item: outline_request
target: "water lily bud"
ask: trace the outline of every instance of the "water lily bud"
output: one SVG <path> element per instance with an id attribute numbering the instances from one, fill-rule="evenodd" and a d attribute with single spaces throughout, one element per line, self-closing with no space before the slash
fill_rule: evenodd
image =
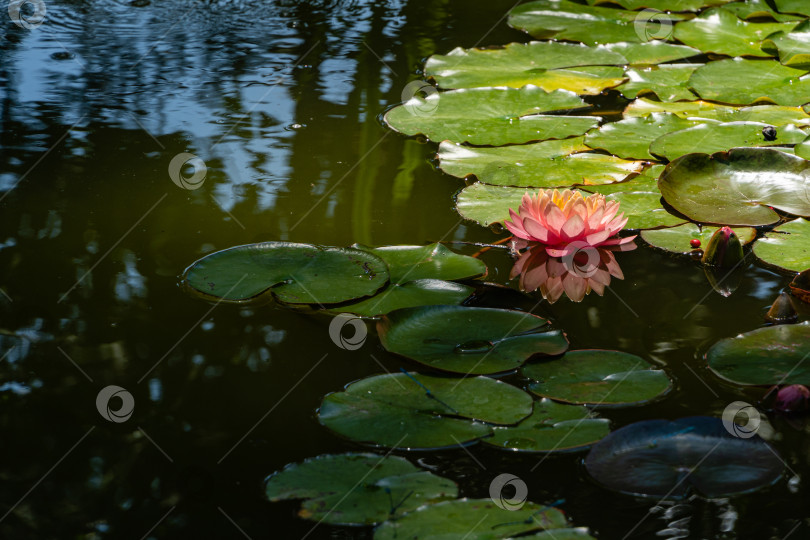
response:
<path id="1" fill-rule="evenodd" d="M 744 258 L 742 244 L 737 236 L 731 228 L 727 227 L 722 227 L 715 232 L 707 243 L 702 260 L 705 265 L 721 268 L 731 268 L 738 264 Z"/>
<path id="2" fill-rule="evenodd" d="M 803 385 L 798 384 L 794 384 L 782 388 L 778 391 L 776 399 L 774 403 L 774 409 L 781 412 L 795 412 L 806 411 L 810 406 L 810 390 Z"/>

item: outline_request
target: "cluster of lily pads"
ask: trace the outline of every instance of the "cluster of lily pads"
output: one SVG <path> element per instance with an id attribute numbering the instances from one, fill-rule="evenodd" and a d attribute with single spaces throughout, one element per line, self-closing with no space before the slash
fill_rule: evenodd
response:
<path id="1" fill-rule="evenodd" d="M 620 202 L 630 229 L 642 230 L 647 243 L 679 254 L 695 251 L 689 241 L 711 236 L 717 226 L 739 226 L 757 258 L 776 268 L 795 272 L 810 268 L 810 223 L 796 216 L 810 217 L 808 158 L 810 154 L 808 137 L 810 89 L 810 10 L 800 2 L 776 1 L 776 11 L 763 1 L 734 2 L 690 0 L 667 2 L 657 0 L 577 3 L 569 0 L 537 0 L 513 8 L 508 23 L 542 40 L 484 49 L 458 49 L 429 57 L 423 72 L 439 89 L 413 97 L 385 113 L 384 120 L 393 129 L 407 135 L 423 135 L 438 143 L 439 168 L 451 176 L 476 178 L 456 195 L 456 208 L 462 216 L 486 226 L 504 221 L 529 189 L 573 186 Z M 618 121 L 608 121 L 584 99 L 607 91 L 617 92 L 629 101 Z"/>

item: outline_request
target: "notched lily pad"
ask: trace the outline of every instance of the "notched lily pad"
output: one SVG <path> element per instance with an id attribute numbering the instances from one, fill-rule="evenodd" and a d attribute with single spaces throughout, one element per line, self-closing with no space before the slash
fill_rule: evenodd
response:
<path id="1" fill-rule="evenodd" d="M 451 306 L 426 306 L 395 311 L 389 314 L 378 323 L 378 333 L 383 346 L 390 352 L 402 355 L 434 368 L 455 373 L 474 374 L 488 374 L 509 371 L 517 368 L 533 355 L 557 355 L 567 351 L 568 343 L 561 331 L 549 328 L 548 321 L 529 313 L 508 310 Z"/>
<path id="2" fill-rule="evenodd" d="M 798 219 L 779 226 L 768 233 L 754 244 L 754 254 L 760 259 L 769 265 L 788 271 L 797 272 L 810 268 L 810 222 L 804 219 Z"/>
<path id="3" fill-rule="evenodd" d="M 732 436 L 721 419 L 709 417 L 688 417 L 673 421 L 661 420 L 649 420 L 634 423 L 613 432 L 593 447 L 585 460 L 586 470 L 595 480 L 609 489 L 627 494 L 659 498 L 682 499 L 695 492 L 709 499 L 751 492 L 774 483 L 781 477 L 784 465 L 776 450 L 758 436 L 747 438 Z"/>
<path id="4" fill-rule="evenodd" d="M 738 385 L 782 385 L 797 384 L 810 385 L 810 365 L 805 361 L 810 353 L 810 324 L 801 324 L 772 326 L 758 329 L 733 337 L 720 340 L 707 351 L 706 356 L 710 369 L 721 378 Z"/>
<path id="5" fill-rule="evenodd" d="M 708 63 L 696 70 L 691 77 L 689 85 L 701 98 L 731 104 L 749 104 L 764 101 L 786 106 L 800 106 L 810 101 L 810 80 L 805 71 L 782 65 L 774 60 L 761 60 L 733 58 Z"/>
<path id="6" fill-rule="evenodd" d="M 372 376 L 350 384 L 343 391 L 326 395 L 317 414 L 321 424 L 343 436 L 360 443 L 403 449 L 438 449 L 471 442 L 492 434 L 492 424 L 505 425 L 516 424 L 532 412 L 532 396 L 515 387 L 487 377 L 457 378 L 436 377 L 415 373 L 400 373 Z"/>
<path id="7" fill-rule="evenodd" d="M 685 120 L 676 115 L 668 113 L 653 113 L 648 116 L 627 118 L 617 122 L 608 123 L 588 133 L 585 138 L 585 143 L 593 149 L 603 149 L 619 157 L 654 160 L 658 159 L 649 153 L 650 144 L 663 135 L 695 126 L 700 125 L 700 122 Z"/>
<path id="8" fill-rule="evenodd" d="M 658 248 L 675 253 L 689 253 L 706 246 L 708 242 L 718 227 L 699 226 L 693 223 L 686 223 L 679 226 L 663 229 L 647 231 L 642 231 L 641 236 L 646 242 Z M 756 238 L 756 230 L 752 228 L 735 228 L 733 230 L 743 244 L 751 243 Z M 691 243 L 696 240 L 701 244 L 694 248 Z"/>
<path id="9" fill-rule="evenodd" d="M 672 207 L 696 222 L 736 226 L 759 226 L 778 222 L 779 216 L 771 207 L 796 215 L 810 215 L 810 200 L 808 186 L 810 162 L 792 155 L 772 149 L 760 148 L 736 148 L 729 151 L 710 155 L 700 153 L 688 154 L 670 162 L 659 179 L 659 187 L 665 199 Z"/>
<path id="10" fill-rule="evenodd" d="M 545 398 L 535 402 L 533 414 L 514 427 L 494 427 L 494 436 L 482 440 L 483 443 L 497 447 L 520 452 L 533 452 L 552 453 L 573 451 L 585 449 L 608 434 L 610 430 L 608 420 L 596 417 L 587 407 L 557 403 L 552 400 Z"/>
<path id="11" fill-rule="evenodd" d="M 529 386 L 530 391 L 540 396 L 571 403 L 604 406 L 629 406 L 647 403 L 662 396 L 671 389 L 672 384 L 665 372 L 659 369 L 654 369 L 652 365 L 640 357 L 619 351 L 601 350 L 578 350 L 567 353 L 562 359 L 531 364 L 523 367 L 520 373 L 536 382 Z"/>
<path id="12" fill-rule="evenodd" d="M 266 497 L 272 502 L 299 499 L 303 500 L 298 516 L 305 519 L 337 525 L 371 525 L 390 519 L 394 519 L 425 504 L 455 499 L 458 495 L 458 487 L 454 482 L 418 468 L 403 458 L 395 456 L 383 456 L 367 453 L 349 453 L 337 455 L 325 455 L 288 465 L 268 478 L 265 488 Z"/>
<path id="13" fill-rule="evenodd" d="M 565 515 L 558 509 L 544 506 L 528 501 L 520 507 L 498 505 L 490 499 L 462 499 L 426 505 L 396 520 L 386 521 L 375 530 L 374 540 L 401 540 L 406 538 L 424 540 L 441 540 L 453 538 L 464 538 L 468 540 L 491 540 L 514 537 L 528 532 L 542 530 L 550 530 L 555 534 L 547 538 L 557 538 L 557 530 L 567 527 Z"/>
<path id="14" fill-rule="evenodd" d="M 279 301 L 290 304 L 335 304 L 373 295 L 389 282 L 389 273 L 385 262 L 375 255 L 359 249 L 329 247 L 281 242 L 267 242 L 234 247 L 213 253 L 193 263 L 184 273 L 182 283 L 186 289 L 206 297 L 228 302 L 247 302 L 268 291 Z"/>

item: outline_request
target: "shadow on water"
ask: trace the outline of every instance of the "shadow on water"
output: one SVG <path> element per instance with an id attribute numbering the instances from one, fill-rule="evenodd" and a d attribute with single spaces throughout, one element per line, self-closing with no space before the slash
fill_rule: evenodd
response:
<path id="1" fill-rule="evenodd" d="M 378 115 L 400 97 L 428 55 L 461 46 L 526 40 L 501 20 L 510 5 L 478 1 L 167 2 L 48 2 L 45 23 L 27 30 L 6 21 L 0 28 L 0 123 L 0 419 L 1 431 L 0 536 L 11 538 L 248 537 L 371 538 L 370 530 L 317 526 L 295 518 L 296 504 L 268 504 L 262 500 L 262 478 L 285 464 L 318 454 L 358 449 L 320 428 L 314 415 L 323 395 L 368 374 L 414 366 L 385 352 L 373 332 L 361 351 L 342 351 L 328 339 L 328 319 L 276 309 L 209 305 L 182 294 L 176 276 L 201 254 L 238 244 L 274 239 L 325 244 L 418 244 L 439 239 L 490 243 L 499 235 L 461 222 L 451 203 L 459 182 L 436 171 L 431 161 L 436 147 L 392 133 L 379 124 Z M 616 426 L 643 418 L 718 413 L 740 394 L 710 378 L 698 357 L 713 340 L 756 327 L 786 279 L 752 266 L 738 291 L 727 300 L 711 292 L 700 267 L 641 247 L 621 260 L 626 277 L 603 296 L 535 308 L 560 319 L 575 347 L 619 348 L 660 361 L 678 381 L 676 393 L 642 411 L 606 412 Z M 526 477 L 532 501 L 566 499 L 569 516 L 609 538 L 622 537 L 653 505 L 611 495 L 583 479 L 577 456 L 550 458 L 534 470 L 537 460 L 473 447 L 478 463 L 462 450 L 413 456 L 459 482 L 464 496 L 485 497 L 491 477 L 504 470 Z M 784 535 L 807 497 L 790 497 L 784 484 L 737 501 L 741 530 Z M 97 392 L 111 384 L 131 392 L 136 409 L 126 422 L 106 421 L 96 408 Z M 185 152 L 203 159 L 205 178 L 194 190 L 175 185 L 167 172 L 173 157 Z M 806 438 L 797 433 L 782 448 L 799 474 L 806 472 Z M 512 262 L 503 252 L 485 254 L 492 281 L 506 283 Z M 651 516 L 632 536 L 651 539 L 663 522 Z"/>

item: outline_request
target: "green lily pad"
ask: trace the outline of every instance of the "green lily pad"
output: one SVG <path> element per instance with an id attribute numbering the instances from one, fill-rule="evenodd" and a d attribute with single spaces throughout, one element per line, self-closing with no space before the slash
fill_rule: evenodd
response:
<path id="1" fill-rule="evenodd" d="M 645 404 L 661 396 L 672 388 L 672 383 L 663 370 L 655 369 L 646 361 L 640 357 L 619 351 L 599 350 L 580 350 L 568 352 L 561 360 L 546 361 L 525 366 L 520 370 L 523 375 L 538 382 L 531 384 L 528 388 L 535 394 L 556 400 L 572 403 L 605 406 L 623 406 Z"/>
<path id="2" fill-rule="evenodd" d="M 669 112 L 685 119 L 698 120 L 714 120 L 725 122 L 745 121 L 766 123 L 777 127 L 782 125 L 793 124 L 804 126 L 810 125 L 810 116 L 800 107 L 789 107 L 773 105 L 763 105 L 739 107 L 725 105 L 704 101 L 665 103 L 653 101 L 641 97 L 629 104 L 624 112 L 624 118 L 646 116 L 658 112 Z"/>
<path id="3" fill-rule="evenodd" d="M 628 218 L 627 229 L 651 229 L 674 226 L 686 221 L 671 214 L 660 204 L 661 193 L 626 191 L 614 191 L 617 189 L 632 190 L 640 186 L 632 181 L 602 186 L 585 186 L 586 191 L 600 193 L 604 189 L 608 200 L 616 200 L 621 204 L 620 210 Z M 526 188 L 520 188 L 497 186 L 476 183 L 464 188 L 456 197 L 456 210 L 465 218 L 485 226 L 502 222 L 509 217 L 509 209 L 517 209 Z"/>
<path id="4" fill-rule="evenodd" d="M 586 191 L 598 192 L 606 196 L 615 193 L 652 193 L 657 194 L 660 198 L 660 192 L 657 186 L 657 178 L 664 169 L 664 165 L 656 164 L 646 169 L 639 175 L 629 180 L 623 182 L 598 186 L 585 186 L 579 189 Z"/>
<path id="5" fill-rule="evenodd" d="M 557 89 L 571 90 L 579 94 L 597 94 L 603 90 L 620 84 L 624 77 L 622 68 L 591 69 L 584 66 L 620 66 L 628 63 L 624 56 L 603 46 L 591 47 L 581 44 L 554 42 L 533 42 L 525 44 L 513 42 L 501 49 L 466 49 L 456 48 L 446 55 L 432 55 L 425 64 L 425 76 L 434 79 L 440 87 L 448 89 L 502 86 L 520 88 L 526 85 L 534 85 L 549 91 Z"/>
<path id="6" fill-rule="evenodd" d="M 601 184 L 620 181 L 643 169 L 644 163 L 640 161 L 627 161 L 608 155 L 592 153 L 573 153 L 590 149 L 582 143 L 583 139 L 579 137 L 557 141 L 553 140 L 531 144 L 489 148 L 470 148 L 447 142 L 442 143 L 439 148 L 440 169 L 449 174 L 460 178 L 475 175 L 482 183 L 523 187 L 565 187 L 577 184 Z"/>
<path id="7" fill-rule="evenodd" d="M 666 201 L 679 212 L 696 222 L 735 226 L 759 226 L 778 222 L 779 216 L 771 207 L 796 215 L 810 215 L 810 202 L 807 185 L 809 174 L 807 161 L 792 155 L 772 149 L 760 148 L 737 148 L 729 151 L 712 154 L 689 154 L 672 161 L 659 178 L 659 187 Z"/>
<path id="8" fill-rule="evenodd" d="M 575 3 L 568 0 L 538 0 L 517 6 L 510 12 L 508 22 L 510 26 L 522 30 L 539 39 L 558 39 L 581 42 L 591 45 L 602 43 L 631 42 L 645 42 L 658 37 L 666 37 L 666 33 L 651 29 L 654 24 L 648 28 L 643 20 L 639 24 L 639 13 L 634 11 L 591 6 Z M 675 21 L 684 20 L 683 16 L 666 13 L 655 14 L 655 21 L 660 21 L 661 25 L 671 26 Z"/>
<path id="9" fill-rule="evenodd" d="M 810 325 L 803 323 L 790 325 L 778 325 L 762 328 L 733 337 L 720 340 L 707 351 L 706 356 L 710 369 L 721 378 L 738 385 L 782 385 L 797 384 L 810 385 L 810 363 L 805 361 L 810 353 Z"/>
<path id="10" fill-rule="evenodd" d="M 488 498 L 486 499 L 461 499 L 426 505 L 395 520 L 386 521 L 375 530 L 374 540 L 400 540 L 404 539 L 437 540 L 459 539 L 472 540 L 493 540 L 513 537 L 528 532 L 544 529 L 551 529 L 555 535 L 548 538 L 557 538 L 556 531 L 567 526 L 565 515 L 555 508 L 545 507 L 532 502 L 527 502 L 518 508 L 509 506 L 509 512 Z"/>
<path id="11" fill-rule="evenodd" d="M 804 219 L 798 219 L 779 226 L 759 240 L 754 245 L 754 254 L 769 265 L 793 272 L 800 272 L 810 268 L 810 222 Z"/>
<path id="12" fill-rule="evenodd" d="M 494 427 L 494 436 L 482 440 L 483 443 L 501 448 L 523 452 L 542 452 L 547 453 L 583 450 L 609 434 L 609 420 L 595 417 L 588 407 L 556 403 L 548 398 L 535 402 L 533 414 L 514 427 Z"/>
<path id="13" fill-rule="evenodd" d="M 780 478 L 784 469 L 784 463 L 776 450 L 758 436 L 740 437 L 730 434 L 724 419 L 708 417 L 688 417 L 675 420 L 650 420 L 633 423 L 613 432 L 593 447 L 585 460 L 586 470 L 597 482 L 614 491 L 659 499 L 685 499 L 695 492 L 709 499 L 745 493 L 773 484 Z"/>
<path id="14" fill-rule="evenodd" d="M 807 136 L 805 132 L 793 125 L 782 126 L 775 128 L 764 123 L 752 122 L 732 122 L 730 123 L 705 123 L 689 128 L 665 134 L 653 141 L 649 147 L 650 153 L 671 161 L 683 155 L 696 152 L 711 153 L 726 151 L 736 147 L 766 147 L 792 145 L 801 142 Z M 773 140 L 768 140 L 766 133 L 772 129 L 776 136 Z"/>
<path id="15" fill-rule="evenodd" d="M 662 101 L 692 100 L 697 97 L 688 87 L 689 80 L 693 72 L 704 64 L 663 64 L 663 65 L 641 69 L 628 69 L 625 74 L 628 80 L 616 89 L 628 98 L 634 98 L 641 94 L 654 94 Z"/>
<path id="16" fill-rule="evenodd" d="M 693 223 L 686 223 L 679 226 L 658 230 L 642 231 L 641 236 L 646 242 L 658 248 L 675 253 L 688 253 L 700 248 L 693 248 L 690 243 L 693 240 L 699 240 L 704 248 L 718 227 L 701 227 Z M 733 230 L 743 244 L 748 244 L 756 238 L 756 230 L 752 228 L 735 228 Z"/>
<path id="17" fill-rule="evenodd" d="M 800 106 L 810 101 L 810 77 L 805 77 L 806 71 L 782 65 L 775 60 L 758 60 L 733 58 L 708 63 L 695 71 L 690 79 L 690 87 L 702 98 L 732 104 L 750 104 L 761 101 L 767 101 L 786 106 Z"/>
<path id="18" fill-rule="evenodd" d="M 722 9 L 729 11 L 744 20 L 769 18 L 779 22 L 796 21 L 802 20 L 802 18 L 794 15 L 782 14 L 775 11 L 767 4 L 766 0 L 746 0 L 726 4 L 722 6 Z"/>
<path id="19" fill-rule="evenodd" d="M 794 154 L 802 158 L 810 160 L 810 136 L 802 142 L 798 144 L 794 147 Z"/>
<path id="20" fill-rule="evenodd" d="M 535 113 L 556 111 L 584 106 L 584 102 L 572 92 L 560 90 L 549 93 L 535 86 L 528 86 L 520 89 L 504 88 L 488 88 L 457 90 L 431 94 L 424 98 L 415 96 L 405 103 L 391 109 L 384 116 L 385 121 L 393 130 L 409 135 L 423 134 L 433 141 L 449 140 L 484 145 L 496 145 L 525 142 L 552 138 L 559 139 L 582 134 L 599 123 L 599 117 L 541 115 Z"/>
<path id="21" fill-rule="evenodd" d="M 518 368 L 530 357 L 536 354 L 549 355 L 560 355 L 568 349 L 568 343 L 561 331 L 548 329 L 548 321 L 528 313 L 509 310 L 452 306 L 426 306 L 395 311 L 384 317 L 377 325 L 379 336 L 383 346 L 390 352 L 404 356 L 434 368 L 455 373 L 474 374 L 487 374 L 503 372 Z"/>
<path id="22" fill-rule="evenodd" d="M 343 391 L 329 394 L 324 398 L 318 413 L 320 423 L 338 434 L 360 443 L 405 449 L 436 449 L 470 442 L 492 434 L 491 424 L 514 425 L 532 412 L 532 397 L 517 388 L 487 377 L 457 378 L 436 377 L 414 373 L 398 373 L 372 376 L 349 384 Z"/>
<path id="23" fill-rule="evenodd" d="M 673 114 L 665 113 L 653 113 L 648 116 L 629 118 L 616 122 L 606 124 L 588 133 L 585 138 L 585 143 L 593 149 L 604 149 L 612 154 L 623 158 L 656 160 L 648 150 L 651 143 L 663 135 L 675 131 L 679 131 L 700 124 L 696 122 L 683 119 Z"/>
<path id="24" fill-rule="evenodd" d="M 793 13 L 805 16 L 810 17 L 810 7 L 805 0 L 774 0 L 776 8 L 779 12 L 786 13 Z"/>
<path id="25" fill-rule="evenodd" d="M 563 529 L 554 529 L 551 531 L 547 531 L 541 532 L 527 536 L 521 536 L 521 540 L 596 540 L 596 538 L 590 535 L 587 528 L 567 528 Z"/>
<path id="26" fill-rule="evenodd" d="M 635 10 L 646 8 L 662 11 L 675 11 L 679 12 L 690 11 L 698 11 L 705 7 L 720 4 L 730 0 L 712 0 L 708 1 L 704 0 L 587 0 L 590 5 L 610 3 L 617 4 L 626 9 Z"/>
<path id="27" fill-rule="evenodd" d="M 300 499 L 304 500 L 298 515 L 302 518 L 335 525 L 372 525 L 389 519 L 396 518 L 425 504 L 455 499 L 458 495 L 458 487 L 454 482 L 418 468 L 403 458 L 394 456 L 383 457 L 373 454 L 350 453 L 338 455 L 324 455 L 287 466 L 269 477 L 265 487 L 266 496 L 271 502 Z"/>
<path id="28" fill-rule="evenodd" d="M 391 284 L 402 284 L 408 281 L 421 279 L 456 280 L 483 277 L 487 272 L 487 267 L 480 259 L 455 253 L 439 242 L 423 246 L 412 246 L 402 245 L 373 248 L 361 245 L 352 246 L 370 252 L 384 260 L 389 269 L 390 279 Z"/>
<path id="29" fill-rule="evenodd" d="M 676 24 L 674 30 L 674 37 L 681 42 L 707 53 L 709 52 L 731 56 L 751 56 L 766 57 L 770 55 L 761 49 L 761 41 L 770 34 L 782 31 L 788 32 L 797 24 L 790 22 L 753 22 L 743 21 L 729 11 L 717 8 L 713 8 L 705 11 L 694 19 Z"/>
<path id="30" fill-rule="evenodd" d="M 280 242 L 266 242 L 235 247 L 210 254 L 192 264 L 184 273 L 182 280 L 185 289 L 205 296 L 228 302 L 243 302 L 251 300 L 268 291 L 279 301 L 291 304 L 331 304 L 344 302 L 372 295 L 388 283 L 389 277 L 388 269 L 384 261 L 371 253 L 351 248 L 338 248 Z"/>
<path id="31" fill-rule="evenodd" d="M 683 45 L 674 44 L 656 40 L 639 43 L 613 43 L 606 45 L 607 49 L 622 54 L 626 59 L 625 64 L 638 65 L 655 65 L 667 62 L 689 58 L 701 54 L 699 50 Z"/>
<path id="32" fill-rule="evenodd" d="M 805 21 L 789 32 L 778 32 L 771 35 L 762 42 L 762 49 L 772 55 L 778 55 L 780 62 L 784 65 L 801 69 L 806 69 L 810 68 L 810 21 Z"/>
<path id="33" fill-rule="evenodd" d="M 419 279 L 399 284 L 393 283 L 373 297 L 351 304 L 329 310 L 334 313 L 352 313 L 362 317 L 376 317 L 400 309 L 420 306 L 439 305 L 458 305 L 468 298 L 476 290 L 472 287 L 449 281 L 430 279 Z"/>

